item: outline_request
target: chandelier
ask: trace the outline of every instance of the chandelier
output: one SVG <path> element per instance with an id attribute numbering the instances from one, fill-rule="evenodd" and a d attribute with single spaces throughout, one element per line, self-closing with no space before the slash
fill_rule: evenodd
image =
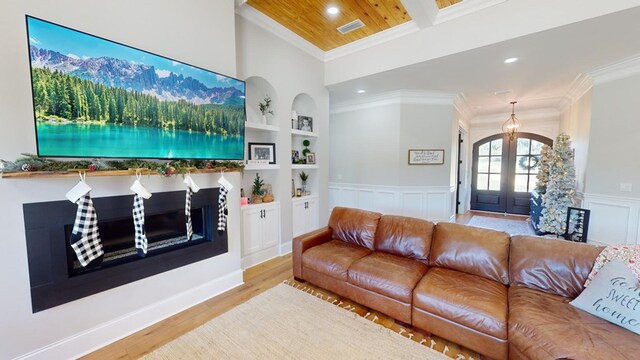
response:
<path id="1" fill-rule="evenodd" d="M 502 126 L 502 132 L 508 134 L 510 140 L 514 140 L 515 137 L 518 131 L 519 125 L 520 127 L 518 120 L 515 115 L 515 105 L 518 101 L 513 101 L 509 103 L 512 104 L 512 112 L 510 117 Z"/>

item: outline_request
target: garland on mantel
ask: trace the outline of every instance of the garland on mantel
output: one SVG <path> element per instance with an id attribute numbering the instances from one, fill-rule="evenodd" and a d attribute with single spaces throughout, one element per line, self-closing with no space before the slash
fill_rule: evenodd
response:
<path id="1" fill-rule="evenodd" d="M 0 160 L 0 171 L 7 172 L 56 171 L 67 171 L 70 169 L 87 169 L 88 172 L 136 169 L 147 169 L 151 171 L 155 171 L 164 176 L 170 176 L 178 174 L 185 174 L 193 169 L 212 169 L 217 168 L 238 169 L 242 170 L 244 166 L 243 162 L 226 160 L 173 160 L 166 162 L 143 160 L 137 159 L 115 160 L 95 159 L 89 160 L 66 161 L 41 158 L 32 154 L 28 154 L 22 153 L 23 157 L 12 162 L 3 160 Z"/>

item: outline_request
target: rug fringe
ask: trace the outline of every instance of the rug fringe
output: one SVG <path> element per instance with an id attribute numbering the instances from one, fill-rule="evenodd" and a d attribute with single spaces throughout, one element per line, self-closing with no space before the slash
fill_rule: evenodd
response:
<path id="1" fill-rule="evenodd" d="M 366 319 L 374 323 L 379 323 L 379 318 L 375 313 L 368 312 L 364 315 L 358 314 L 356 305 L 346 304 L 341 300 L 328 295 L 325 296 L 323 293 L 316 291 L 311 287 L 299 284 L 295 281 L 285 280 L 283 283 L 301 291 L 308 293 L 322 300 L 348 311 L 353 312 L 358 316 Z M 429 341 L 429 348 L 437 351 L 435 348 L 437 342 L 430 338 L 423 338 L 418 341 L 414 334 L 403 327 L 399 329 L 398 334 L 408 338 L 426 347 Z M 466 357 L 462 354 L 456 354 L 455 360 L 476 360 L 472 356 Z M 448 345 L 445 345 L 443 350 L 439 352 L 447 356 L 450 351 Z"/>

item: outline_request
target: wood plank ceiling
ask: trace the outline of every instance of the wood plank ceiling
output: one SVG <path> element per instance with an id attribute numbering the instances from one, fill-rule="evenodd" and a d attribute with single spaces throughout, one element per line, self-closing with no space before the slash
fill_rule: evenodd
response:
<path id="1" fill-rule="evenodd" d="M 327 51 L 412 20 L 400 0 L 248 0 L 248 4 L 321 49 Z M 366 25 L 364 27 L 343 35 L 335 29 L 350 22 L 359 19 Z M 326 10 L 330 6 L 337 6 L 341 11 L 336 15 L 329 15 Z"/>
<path id="2" fill-rule="evenodd" d="M 443 9 L 449 6 L 453 5 L 462 1 L 463 0 L 435 0 L 437 5 L 439 9 Z"/>

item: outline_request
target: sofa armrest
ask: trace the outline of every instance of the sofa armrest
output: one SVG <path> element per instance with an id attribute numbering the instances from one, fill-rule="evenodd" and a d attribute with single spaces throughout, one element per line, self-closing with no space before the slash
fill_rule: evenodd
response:
<path id="1" fill-rule="evenodd" d="M 295 278 L 302 278 L 302 253 L 312 247 L 320 245 L 329 241 L 332 239 L 332 229 L 328 227 L 324 227 L 315 231 L 298 236 L 293 239 L 292 249 L 293 255 L 293 273 Z"/>

